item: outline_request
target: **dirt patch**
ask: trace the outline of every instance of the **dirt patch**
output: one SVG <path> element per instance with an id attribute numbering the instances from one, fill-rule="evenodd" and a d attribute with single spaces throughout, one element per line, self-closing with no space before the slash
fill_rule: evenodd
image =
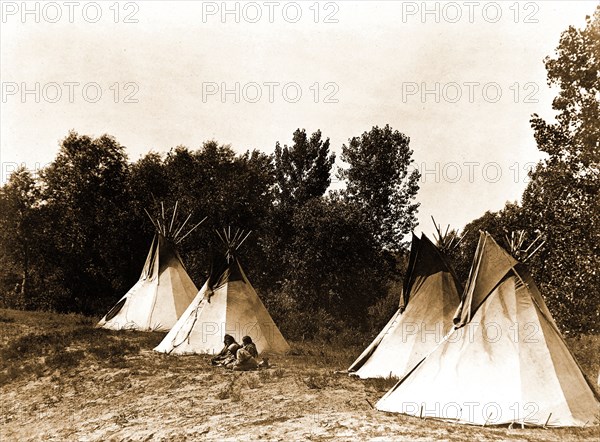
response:
<path id="1" fill-rule="evenodd" d="M 270 359 L 275 366 L 265 371 L 240 373 L 211 367 L 206 356 L 167 356 L 151 351 L 149 345 L 161 337 L 145 337 L 135 333 L 126 333 L 118 338 L 130 341 L 126 348 L 139 345 L 140 351 L 132 351 L 117 362 L 99 359 L 100 352 L 89 352 L 84 340 L 75 341 L 77 350 L 83 352 L 83 359 L 76 364 L 48 368 L 17 378 L 1 387 L 0 441 L 66 440 L 94 441 L 281 440 L 406 440 L 415 441 L 424 440 L 481 441 L 512 440 L 532 441 L 599 440 L 600 434 L 598 425 L 582 429 L 557 429 L 483 428 L 379 412 L 372 408 L 387 387 L 387 382 L 363 381 L 339 372 L 348 366 L 350 355 L 336 358 L 321 351 L 311 353 L 309 344 L 294 346 L 296 355 Z M 10 342 L 27 328 L 12 332 Z M 3 327 L 16 326 L 16 323 L 4 322 Z M 90 345 L 97 349 L 98 340 L 92 340 Z"/>

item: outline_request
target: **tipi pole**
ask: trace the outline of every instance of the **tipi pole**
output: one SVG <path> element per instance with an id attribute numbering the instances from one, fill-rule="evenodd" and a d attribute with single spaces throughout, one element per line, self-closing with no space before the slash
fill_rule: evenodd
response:
<path id="1" fill-rule="evenodd" d="M 171 222 L 169 228 L 169 234 L 172 230 L 173 226 L 176 216 L 178 204 L 178 199 L 175 204 L 175 205 Z"/>
<path id="2" fill-rule="evenodd" d="M 159 231 L 159 228 L 147 210 L 144 208 L 145 213 L 146 213 L 155 229 L 158 231 Z"/>
<path id="3" fill-rule="evenodd" d="M 181 232 L 191 217 L 192 215 L 192 213 L 191 212 L 183 223 L 178 229 L 176 233 L 174 234 L 174 238 L 177 238 L 178 236 Z"/>
<path id="4" fill-rule="evenodd" d="M 181 238 L 175 242 L 178 244 L 190 234 L 200 225 L 208 218 L 206 217 L 205 217 L 191 229 Z"/>
<path id="5" fill-rule="evenodd" d="M 243 238 L 236 247 L 235 249 L 237 250 L 245 241 L 249 236 L 252 232 L 253 231 L 249 231 L 247 235 Z"/>

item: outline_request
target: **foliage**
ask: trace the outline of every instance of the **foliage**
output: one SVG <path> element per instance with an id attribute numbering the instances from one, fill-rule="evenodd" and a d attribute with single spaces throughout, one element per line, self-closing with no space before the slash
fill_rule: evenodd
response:
<path id="1" fill-rule="evenodd" d="M 373 302 L 385 292 L 386 271 L 389 270 L 385 259 L 375 240 L 362 221 L 359 210 L 353 205 L 337 198 L 312 199 L 295 213 L 292 222 L 296 233 L 290 244 L 288 261 L 290 265 L 284 287 L 284 291 L 296 298 L 298 310 L 314 312 L 320 309 L 338 319 L 349 319 L 361 314 Z"/>
<path id="2" fill-rule="evenodd" d="M 294 206 L 301 206 L 309 200 L 323 196 L 330 184 L 330 172 L 335 159 L 335 154 L 329 154 L 329 139 L 323 141 L 321 131 L 316 132 L 309 138 L 304 129 L 297 129 L 293 135 L 294 144 L 290 148 L 286 145 L 282 148 L 277 141 L 274 155 L 277 189 L 277 202 L 285 207 Z"/>
<path id="3" fill-rule="evenodd" d="M 464 228 L 468 233 L 456 255 L 457 271 L 462 281 L 466 280 L 477 243 L 479 230 L 487 230 L 505 248 L 504 236 L 512 231 L 526 230 L 529 243 L 540 233 L 546 242 L 527 263 L 549 307 L 561 329 L 567 332 L 582 332 L 598 331 L 600 320 L 600 304 L 597 297 L 600 292 L 600 186 L 600 56 L 600 5 L 592 18 L 588 16 L 586 28 L 581 30 L 570 27 L 562 34 L 554 58 L 545 58 L 549 85 L 559 87 L 558 94 L 553 102 L 553 109 L 558 112 L 555 123 L 549 123 L 535 113 L 532 117 L 531 124 L 539 150 L 549 156 L 538 163 L 530 175 L 530 181 L 523 194 L 521 204 L 509 203 L 499 212 L 487 212 Z"/>
<path id="4" fill-rule="evenodd" d="M 170 217 L 177 202 L 179 220 L 190 215 L 188 227 L 208 218 L 178 246 L 192 280 L 202 284 L 208 275 L 213 259 L 222 247 L 213 231 L 229 226 L 254 232 L 239 253 L 250 279 L 274 317 L 292 337 L 332 340 L 373 303 L 386 294 L 388 281 L 394 279 L 391 255 L 382 249 L 371 226 L 365 223 L 363 215 L 354 201 L 324 194 L 331 183 L 330 172 L 336 156 L 330 152 L 329 139 L 323 139 L 320 130 L 308 136 L 304 129 L 294 132 L 292 146 L 277 146 L 273 156 L 256 151 L 237 154 L 229 146 L 208 140 L 196 151 L 179 145 L 164 155 L 151 152 L 132 163 L 128 162 L 124 147 L 108 134 L 94 138 L 72 131 L 62 140 L 56 159 L 35 179 L 26 170 L 15 171 L 8 184 L 0 189 L 0 258 L 3 270 L 0 281 L 1 301 L 3 306 L 101 315 L 136 282 L 155 229 L 145 211 L 155 216 L 165 210 Z M 111 348 L 91 350 L 110 359 Z"/>
<path id="5" fill-rule="evenodd" d="M 133 227 L 126 222 L 129 205 L 128 179 L 129 171 L 125 149 L 112 137 L 105 135 L 95 139 L 71 131 L 63 141 L 56 158 L 41 174 L 43 182 L 41 197 L 43 223 L 48 232 L 41 244 L 45 267 L 44 272 L 49 276 L 58 278 L 61 291 L 54 300 L 51 307 L 64 311 L 77 311 L 89 314 L 98 310 L 113 292 L 124 290 L 132 277 L 120 269 L 130 269 L 130 255 L 123 245 L 129 243 L 129 233 Z M 113 263 L 122 263 L 118 267 Z"/>
<path id="6" fill-rule="evenodd" d="M 546 242 L 532 262 L 532 266 L 550 307 L 559 322 L 566 330 L 597 331 L 600 320 L 600 306 L 597 295 L 600 291 L 600 192 L 600 56 L 600 6 L 598 6 L 593 17 L 587 17 L 586 29 L 580 30 L 570 27 L 562 34 L 555 58 L 545 58 L 549 85 L 559 86 L 559 92 L 552 105 L 558 113 L 555 124 L 549 124 L 536 114 L 531 121 L 539 149 L 550 156 L 539 163 L 531 175 L 531 180 L 523 196 L 523 211 L 530 224 L 543 231 Z"/>
<path id="7" fill-rule="evenodd" d="M 3 209 L 0 213 L 0 243 L 1 247 L 0 264 L 5 271 L 1 276 L 3 285 L 13 286 L 12 295 L 12 302 L 15 306 L 24 307 L 35 303 L 30 289 L 32 274 L 32 262 L 36 262 L 36 240 L 39 234 L 39 191 L 30 172 L 23 168 L 19 168 L 11 175 L 7 184 L 0 189 L 0 205 Z"/>
<path id="8" fill-rule="evenodd" d="M 415 227 L 418 204 L 413 202 L 418 190 L 418 180 L 420 176 L 418 170 L 409 173 L 409 167 L 412 163 L 412 151 L 409 147 L 410 138 L 387 125 L 382 128 L 375 126 L 369 132 L 365 132 L 359 137 L 354 137 L 349 140 L 349 144 L 342 147 L 342 160 L 349 164 L 348 169 L 340 169 L 339 178 L 347 180 L 347 187 L 343 194 L 347 199 L 361 209 L 365 223 L 369 225 L 382 247 L 391 251 L 397 251 L 401 249 L 403 237 Z"/>
<path id="9" fill-rule="evenodd" d="M 388 391 L 397 384 L 400 379 L 398 377 L 394 376 L 390 373 L 387 377 L 378 377 L 365 379 L 365 384 L 369 389 L 369 387 L 382 394 Z"/>

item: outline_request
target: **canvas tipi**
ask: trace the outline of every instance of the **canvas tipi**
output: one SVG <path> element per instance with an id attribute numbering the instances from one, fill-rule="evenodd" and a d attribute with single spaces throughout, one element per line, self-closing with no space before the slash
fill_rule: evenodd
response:
<path id="1" fill-rule="evenodd" d="M 443 253 L 424 234 L 420 240 L 413 233 L 409 262 L 399 308 L 391 319 L 374 340 L 348 369 L 349 372 L 363 378 L 402 376 L 420 362 L 436 344 L 440 342 L 445 335 L 452 327 L 452 319 L 460 300 L 460 286 Z"/>
<path id="2" fill-rule="evenodd" d="M 224 244 L 226 250 L 219 262 L 214 264 L 209 278 L 177 323 L 154 350 L 160 352 L 172 354 L 206 353 L 211 354 L 219 353 L 223 346 L 223 338 L 225 334 L 230 334 L 240 343 L 243 336 L 248 335 L 253 339 L 259 353 L 282 354 L 288 352 L 290 348 L 247 278 L 236 256 L 236 251 L 248 236 L 239 231 L 232 235 L 229 229 L 219 235 Z"/>
<path id="3" fill-rule="evenodd" d="M 582 426 L 593 423 L 599 411 L 598 397 L 567 347 L 536 285 L 525 266 L 517 261 L 498 245 L 488 233 L 481 233 L 467 286 L 455 318 L 455 327 L 418 367 L 399 381 L 376 405 L 378 410 L 448 419 L 463 423 L 486 425 L 516 423 L 524 425 L 557 426 Z"/>
<path id="4" fill-rule="evenodd" d="M 162 206 L 162 217 L 152 221 L 156 231 L 139 280 L 98 323 L 99 327 L 118 330 L 123 329 L 146 331 L 169 331 L 194 298 L 198 290 L 187 273 L 175 246 L 197 227 L 203 220 L 182 236 L 182 232 L 191 215 L 180 226 L 176 225 L 177 203 L 170 222 L 165 219 L 164 206 Z"/>

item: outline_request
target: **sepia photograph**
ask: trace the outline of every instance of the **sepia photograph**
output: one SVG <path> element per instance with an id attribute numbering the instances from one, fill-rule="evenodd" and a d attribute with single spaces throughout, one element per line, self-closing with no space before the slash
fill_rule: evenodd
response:
<path id="1" fill-rule="evenodd" d="M 0 441 L 35 441 L 591 441 L 600 441 L 600 0 L 581 1 L 178 1 L 154 0 L 0 1 Z"/>

